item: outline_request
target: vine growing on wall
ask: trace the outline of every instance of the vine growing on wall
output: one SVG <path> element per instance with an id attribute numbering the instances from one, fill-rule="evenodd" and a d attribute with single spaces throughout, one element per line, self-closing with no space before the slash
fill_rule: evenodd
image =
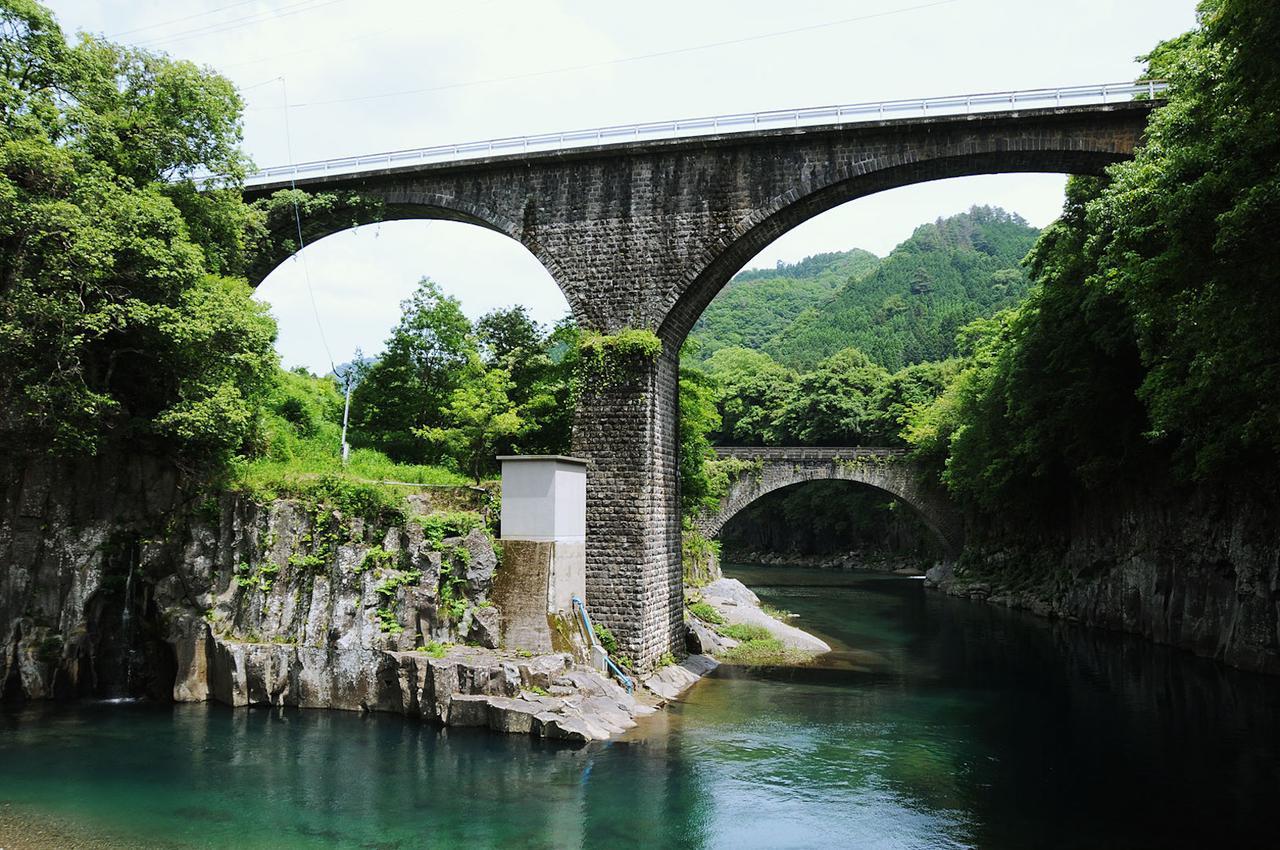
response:
<path id="1" fill-rule="evenodd" d="M 583 332 L 579 339 L 579 359 L 578 364 L 579 378 L 585 391 L 598 391 L 627 385 L 661 354 L 663 346 L 656 334 L 646 329 L 625 328 L 613 334 L 602 334 L 594 332 Z"/>
<path id="2" fill-rule="evenodd" d="M 708 485 L 707 497 L 703 507 L 707 512 L 713 512 L 719 509 L 723 500 L 728 494 L 730 486 L 734 481 L 744 476 L 749 476 L 758 482 L 762 476 L 764 465 L 763 460 L 758 458 L 750 460 L 732 457 L 707 460 L 704 464 Z"/>

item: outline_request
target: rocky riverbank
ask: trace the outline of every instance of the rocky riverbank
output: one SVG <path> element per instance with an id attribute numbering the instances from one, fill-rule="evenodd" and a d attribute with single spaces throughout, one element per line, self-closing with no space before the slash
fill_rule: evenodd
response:
<path id="1" fill-rule="evenodd" d="M 142 697 L 183 702 L 214 700 L 235 706 L 264 706 L 395 712 L 440 725 L 471 726 L 573 741 L 601 740 L 624 730 L 714 667 L 714 660 L 697 658 L 661 669 L 631 693 L 592 668 L 581 636 L 566 633 L 564 651 L 534 655 L 517 647 L 498 648 L 502 613 L 490 598 L 501 554 L 486 525 L 485 495 L 465 488 L 413 493 L 393 512 L 336 486 L 313 495 L 262 501 L 237 493 L 192 503 L 170 469 L 139 465 L 100 469 L 99 489 L 85 495 L 67 478 L 38 467 L 15 477 L 0 516 L 0 698 L 33 700 L 84 697 Z"/>
<path id="2" fill-rule="evenodd" d="M 946 593 L 1031 611 L 1039 615 L 1139 635 L 1247 670 L 1280 675 L 1280 507 L 1254 499 L 1235 502 L 1205 491 L 1115 492 L 1109 499 L 1073 507 L 1070 527 L 1030 542 L 1014 531 L 976 536 L 959 562 L 930 569 L 926 581 Z"/>
<path id="3" fill-rule="evenodd" d="M 754 665 L 803 663 L 832 649 L 826 642 L 784 621 L 765 609 L 756 594 L 736 579 L 721 578 L 699 589 L 690 599 L 687 618 L 689 648 L 691 652 L 704 653 L 726 662 Z"/>
<path id="4" fill-rule="evenodd" d="M 859 550 L 821 554 L 736 549 L 722 555 L 722 560 L 727 562 L 771 566 L 787 566 L 906 575 L 922 575 L 931 564 L 919 556 L 885 552 L 881 550 Z"/>

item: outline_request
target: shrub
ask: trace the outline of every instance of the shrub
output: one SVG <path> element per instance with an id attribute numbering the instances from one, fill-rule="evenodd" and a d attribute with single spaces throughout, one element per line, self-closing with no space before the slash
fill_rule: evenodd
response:
<path id="1" fill-rule="evenodd" d="M 616 638 L 606 626 L 593 624 L 596 636 L 600 643 L 609 655 L 613 656 L 617 654 L 618 650 L 618 644 Z"/>

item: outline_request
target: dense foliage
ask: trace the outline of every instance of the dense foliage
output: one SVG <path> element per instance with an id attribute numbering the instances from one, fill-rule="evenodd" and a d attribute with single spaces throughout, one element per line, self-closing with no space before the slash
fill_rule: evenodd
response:
<path id="1" fill-rule="evenodd" d="M 469 474 L 476 481 L 497 471 L 496 456 L 514 453 L 562 453 L 568 451 L 575 397 L 573 378 L 579 354 L 579 332 L 567 319 L 548 331 L 530 318 L 523 306 L 491 312 L 473 325 L 462 312 L 458 299 L 443 294 L 435 283 L 424 278 L 413 295 L 402 303 L 402 315 L 379 358 L 361 364 L 352 398 L 350 443 L 379 450 L 398 463 L 437 464 Z"/>
<path id="2" fill-rule="evenodd" d="M 697 349 L 690 356 L 693 361 L 706 360 L 722 348 L 733 347 L 762 350 L 774 339 L 781 336 L 796 319 L 817 305 L 826 303 L 854 282 L 859 281 L 875 269 L 880 261 L 870 252 L 855 249 L 847 252 L 816 255 L 795 264 L 779 263 L 776 269 L 744 271 L 735 276 L 708 306 L 696 324 L 691 336 L 697 341 Z"/>
<path id="3" fill-rule="evenodd" d="M 1037 286 L 1024 306 L 968 328 L 966 365 L 941 399 L 914 415 L 909 435 L 919 455 L 939 464 L 952 490 L 985 510 L 1046 512 L 1068 498 L 1152 474 L 1260 487 L 1274 493 L 1280 449 L 1280 406 L 1274 389 L 1280 380 L 1280 304 L 1273 295 L 1280 280 L 1280 250 L 1272 232 L 1280 210 L 1280 65 L 1272 40 L 1280 33 L 1280 9 L 1270 2 L 1203 2 L 1197 30 L 1159 46 L 1148 59 L 1151 73 L 1172 80 L 1170 99 L 1151 119 L 1145 144 L 1133 160 L 1111 168 L 1109 181 L 1073 180 L 1063 217 L 1043 235 L 1028 261 Z"/>
<path id="4" fill-rule="evenodd" d="M 882 367 L 895 371 L 909 364 L 945 359 L 956 354 L 955 335 L 964 324 L 1017 304 L 1028 291 L 1027 275 L 1020 263 L 1038 234 L 1018 217 L 997 208 L 976 207 L 965 213 L 923 225 L 881 262 L 865 251 L 821 255 L 776 270 L 741 272 L 709 306 L 690 336 L 698 345 L 696 360 L 709 360 L 723 348 L 738 347 L 767 353 L 784 366 L 804 370 L 848 347 L 857 348 Z"/>
<path id="5" fill-rule="evenodd" d="M 241 100 L 227 80 L 193 65 L 86 36 L 69 45 L 49 11 L 30 0 L 6 0 L 0 6 L 0 392 L 0 440 L 10 449 L 76 454 L 99 451 L 113 438 L 198 460 L 222 459 L 239 449 L 254 431 L 257 409 L 275 371 L 274 324 L 235 275 L 243 261 L 243 233 L 252 215 L 233 186 L 197 192 L 192 178 L 200 172 L 226 175 L 231 185 L 245 170 L 239 149 Z"/>

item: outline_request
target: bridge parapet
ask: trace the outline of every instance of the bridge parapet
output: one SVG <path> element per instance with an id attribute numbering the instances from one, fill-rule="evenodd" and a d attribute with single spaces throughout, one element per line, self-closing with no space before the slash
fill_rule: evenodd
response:
<path id="1" fill-rule="evenodd" d="M 905 457 L 906 450 L 901 448 L 888 447 L 714 447 L 717 457 L 747 460 L 762 460 L 768 462 L 823 462 L 828 463 L 841 460 L 849 461 L 874 458 L 879 459 L 897 459 Z"/>

